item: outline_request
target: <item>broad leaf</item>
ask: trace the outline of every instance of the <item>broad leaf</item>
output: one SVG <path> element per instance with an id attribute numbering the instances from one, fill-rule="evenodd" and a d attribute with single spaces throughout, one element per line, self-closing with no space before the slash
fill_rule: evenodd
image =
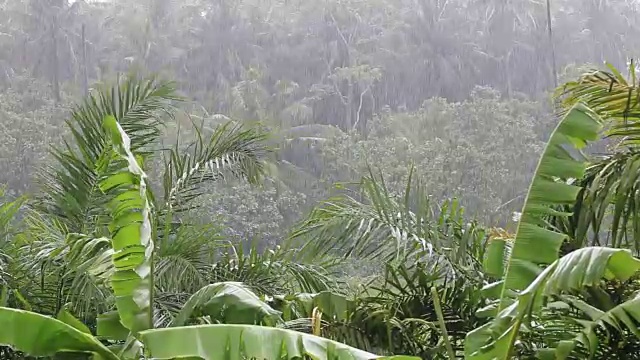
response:
<path id="1" fill-rule="evenodd" d="M 316 294 L 302 293 L 292 295 L 275 297 L 282 309 L 284 319 L 288 321 L 299 318 L 309 318 L 313 316 L 313 310 L 316 308 L 321 311 L 324 316 L 341 321 L 348 320 L 349 316 L 354 312 L 356 305 L 354 301 L 348 299 L 343 295 L 336 294 L 329 291 L 324 291 Z"/>
<path id="2" fill-rule="evenodd" d="M 130 148 L 130 140 L 113 116 L 107 116 L 104 122 L 105 129 L 111 134 L 116 159 L 109 166 L 114 168 L 112 175 L 101 181 L 100 187 L 103 191 L 115 194 L 111 202 L 112 221 L 110 227 L 112 238 L 111 242 L 114 252 L 112 260 L 116 270 L 110 280 L 116 299 L 116 304 L 122 324 L 134 333 L 152 327 L 152 286 L 151 282 L 152 272 L 152 260 L 154 245 L 151 236 L 152 231 L 150 215 L 150 204 L 147 198 L 147 177 Z"/>
<path id="3" fill-rule="evenodd" d="M 500 278 L 504 275 L 505 267 L 506 269 L 505 262 L 509 259 L 509 255 L 511 250 L 511 239 L 501 238 L 491 238 L 488 243 L 483 261 L 484 270 L 486 274 L 495 277 Z"/>
<path id="4" fill-rule="evenodd" d="M 114 341 L 124 341 L 128 337 L 130 333 L 129 329 L 125 328 L 120 321 L 119 315 L 117 311 L 112 311 L 98 315 L 97 320 L 97 328 L 96 335 L 100 338 L 102 338 Z"/>
<path id="5" fill-rule="evenodd" d="M 106 360 L 118 360 L 117 356 L 91 335 L 59 320 L 35 313 L 16 309 L 0 308 L 0 345 L 8 346 L 33 356 L 52 356 L 60 352 L 85 353 L 92 353 L 97 354 Z"/>
<path id="6" fill-rule="evenodd" d="M 334 359 L 367 360 L 381 357 L 328 339 L 284 329 L 247 325 L 202 325 L 174 328 L 148 330 L 140 333 L 141 338 L 145 345 L 148 355 L 156 359 L 191 358 L 197 358 L 207 360 L 219 360 L 263 359 L 268 360 L 301 358 L 308 357 L 312 359 Z"/>
<path id="7" fill-rule="evenodd" d="M 558 257 L 560 248 L 567 235 L 548 229 L 546 220 L 547 216 L 566 216 L 571 214 L 563 214 L 556 210 L 559 205 L 574 204 L 580 188 L 571 184 L 571 180 L 583 177 L 586 167 L 585 161 L 578 156 L 579 152 L 589 141 L 597 139 L 601 124 L 596 115 L 582 104 L 577 104 L 566 114 L 553 133 L 540 160 L 526 199 L 518 226 L 510 257 L 505 272 L 502 300 L 506 298 L 504 289 L 523 290 L 543 271 L 541 265 L 553 263 Z"/>
<path id="8" fill-rule="evenodd" d="M 58 312 L 57 319 L 73 327 L 78 330 L 87 334 L 91 334 L 90 329 L 83 323 L 70 313 L 68 309 L 68 303 Z"/>
<path id="9" fill-rule="evenodd" d="M 192 295 L 172 322 L 170 326 L 174 327 L 187 324 L 189 320 L 195 317 L 209 316 L 213 321 L 230 324 L 254 324 L 265 323 L 271 325 L 275 325 L 280 319 L 281 313 L 273 309 L 250 290 L 241 283 L 233 282 L 224 282 L 206 286 Z"/>
<path id="10" fill-rule="evenodd" d="M 517 296 L 517 300 L 507 307 L 500 311 L 493 321 L 469 333 L 465 343 L 465 358 L 476 360 L 511 359 L 513 346 L 518 337 L 521 326 L 525 325 L 525 321 L 527 317 L 540 311 L 549 296 L 565 293 L 575 293 L 587 287 L 598 286 L 603 279 L 612 280 L 626 281 L 640 269 L 640 260 L 634 258 L 628 250 L 597 247 L 590 247 L 581 249 L 571 253 L 556 261 L 548 267 L 523 291 Z M 561 353 L 566 354 L 564 346 Z"/>

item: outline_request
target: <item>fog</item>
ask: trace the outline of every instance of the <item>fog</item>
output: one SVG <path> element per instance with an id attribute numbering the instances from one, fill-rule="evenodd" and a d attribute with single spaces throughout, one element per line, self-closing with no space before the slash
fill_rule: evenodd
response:
<path id="1" fill-rule="evenodd" d="M 110 84 L 125 74 L 152 75 L 174 81 L 185 101 L 180 115 L 166 125 L 165 142 L 194 137 L 196 132 L 187 130 L 191 118 L 212 127 L 226 117 L 245 124 L 259 124 L 268 130 L 273 148 L 268 175 L 258 187 L 232 180 L 207 185 L 201 211 L 191 216 L 225 225 L 225 235 L 243 240 L 258 238 L 269 244 L 278 243 L 292 226 L 320 201 L 335 193 L 335 183 L 359 180 L 371 170 L 383 174 L 390 189 L 401 192 L 412 165 L 435 200 L 458 197 L 469 215 L 490 225 L 506 223 L 520 207 L 541 150 L 557 120 L 551 112 L 553 88 L 592 67 L 602 67 L 607 61 L 623 71 L 640 46 L 640 9 L 637 1 L 625 0 L 205 0 L 104 0 L 100 1 L 30 0 L 0 0 L 0 180 L 12 197 L 37 191 L 40 168 L 53 164 L 49 146 L 61 146 L 68 133 L 65 122 L 73 105 L 102 84 Z"/>

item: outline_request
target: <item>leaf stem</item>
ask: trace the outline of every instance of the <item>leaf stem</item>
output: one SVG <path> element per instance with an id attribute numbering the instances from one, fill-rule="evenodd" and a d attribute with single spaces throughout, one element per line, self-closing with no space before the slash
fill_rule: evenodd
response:
<path id="1" fill-rule="evenodd" d="M 432 299 L 438 320 L 439 325 L 441 329 L 448 355 L 451 360 L 455 360 L 455 353 L 452 347 L 446 327 L 442 310 L 440 303 L 439 297 L 437 291 L 435 287 L 431 287 L 431 291 Z"/>

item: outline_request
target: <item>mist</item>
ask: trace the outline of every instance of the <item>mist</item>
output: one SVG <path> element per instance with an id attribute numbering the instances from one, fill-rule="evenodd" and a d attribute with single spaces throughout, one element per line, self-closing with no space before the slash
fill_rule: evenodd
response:
<path id="1" fill-rule="evenodd" d="M 471 0 L 144 0 L 80 1 L 50 0 L 2 0 L 0 6 L 0 121 L 3 137 L 0 154 L 0 180 L 12 196 L 37 191 L 38 170 L 51 164 L 50 146 L 60 146 L 67 133 L 65 122 L 73 105 L 85 95 L 127 74 L 154 75 L 173 81 L 186 101 L 181 115 L 167 125 L 164 143 L 193 138 L 192 120 L 214 127 L 223 118 L 264 127 L 271 134 L 273 172 L 257 187 L 233 180 L 208 186 L 200 202 L 204 209 L 193 216 L 205 221 L 215 219 L 224 225 L 226 236 L 244 240 L 257 238 L 268 244 L 278 244 L 290 228 L 322 200 L 336 193 L 334 183 L 357 181 L 371 171 L 384 175 L 389 188 L 400 194 L 412 166 L 435 201 L 457 197 L 470 216 L 492 225 L 505 225 L 520 208 L 540 152 L 557 120 L 551 112 L 554 87 L 592 67 L 601 68 L 606 61 L 623 70 L 640 45 L 640 10 L 636 1 L 570 0 L 539 1 Z"/>

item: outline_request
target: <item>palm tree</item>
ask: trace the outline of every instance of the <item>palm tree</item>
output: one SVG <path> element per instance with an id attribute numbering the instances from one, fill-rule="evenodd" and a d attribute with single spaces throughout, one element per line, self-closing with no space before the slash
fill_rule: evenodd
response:
<path id="1" fill-rule="evenodd" d="M 109 149 L 109 141 L 100 119 L 112 113 L 131 139 L 131 147 L 143 164 L 159 165 L 159 184 L 149 183 L 150 188 L 161 189 L 162 197 L 151 197 L 156 247 L 154 254 L 156 292 L 160 295 L 155 298 L 158 325 L 167 322 L 190 294 L 212 281 L 233 279 L 231 271 L 224 279 L 211 266 L 221 262 L 246 262 L 271 255 L 253 249 L 250 254 L 243 254 L 225 241 L 215 226 L 190 223 L 188 213 L 198 206 L 196 200 L 203 192 L 201 185 L 231 176 L 256 184 L 263 173 L 267 152 L 265 133 L 255 128 L 248 128 L 230 121 L 210 130 L 195 126 L 195 141 L 185 144 L 178 142 L 166 150 L 159 148 L 165 124 L 177 114 L 176 104 L 180 101 L 171 83 L 150 79 L 127 78 L 111 88 L 105 87 L 88 97 L 83 104 L 75 108 L 68 123 L 72 136 L 64 147 L 51 150 L 56 161 L 41 173 L 41 191 L 30 204 L 26 219 L 27 229 L 20 237 L 22 247 L 15 276 L 21 284 L 30 284 L 21 289 L 33 308 L 44 314 L 57 314 L 66 303 L 72 303 L 70 310 L 91 325 L 96 315 L 110 308 L 111 291 L 102 276 L 112 271 L 109 257 L 103 256 L 109 242 L 102 240 L 109 235 L 109 217 L 108 205 L 112 199 L 99 186 L 105 170 L 102 166 L 105 149 Z M 310 291 L 318 290 L 309 283 L 322 287 L 322 271 L 303 264 L 294 265 L 286 250 L 281 250 L 272 260 L 282 265 L 269 267 L 263 275 L 277 280 L 268 292 L 262 283 L 264 293 L 276 294 L 286 283 L 292 292 L 295 284 Z M 241 274 L 244 267 L 234 267 Z M 310 274 L 317 274 L 315 284 Z"/>
<path id="2" fill-rule="evenodd" d="M 166 320 L 170 328 L 157 330 L 159 309 L 157 299 L 164 295 L 156 282 L 156 262 L 166 259 L 157 255 L 158 249 L 176 242 L 172 213 L 181 211 L 194 196 L 182 194 L 183 189 L 193 189 L 199 182 L 193 180 L 196 172 L 206 175 L 231 168 L 254 181 L 260 169 L 255 148 L 236 140 L 248 138 L 230 136 L 225 127 L 214 133 L 212 145 L 203 150 L 201 140 L 195 144 L 191 159 L 177 156 L 177 151 L 172 151 L 166 167 L 181 169 L 172 176 L 164 176 L 169 186 L 163 203 L 158 203 L 151 190 L 149 180 L 141 164 L 145 157 L 137 154 L 152 155 L 140 143 L 146 138 L 141 122 L 157 120 L 151 106 L 145 113 L 143 103 L 132 100 L 140 89 L 130 79 L 124 87 L 115 88 L 110 99 L 103 97 L 90 99 L 94 106 L 109 103 L 116 106 L 107 110 L 101 126 L 73 128 L 78 140 L 81 130 L 100 143 L 78 141 L 78 150 L 71 147 L 57 152 L 60 165 L 73 164 L 45 174 L 70 188 L 74 184 L 84 191 L 95 191 L 93 197 L 82 206 L 92 216 L 68 216 L 62 212 L 41 210 L 42 217 L 51 217 L 61 231 L 68 226 L 91 229 L 91 233 L 65 233 L 65 242 L 61 247 L 43 245 L 45 256 L 36 253 L 53 267 L 60 267 L 58 292 L 64 292 L 69 279 L 72 289 L 85 275 L 93 288 L 106 288 L 108 292 L 104 306 L 109 310 L 98 315 L 96 333 L 104 340 L 111 341 L 109 348 L 92 336 L 92 330 L 73 316 L 66 305 L 56 307 L 57 320 L 37 313 L 0 307 L 0 326 L 11 330 L 0 333 L 0 345 L 8 345 L 35 356 L 52 356 L 59 352 L 94 353 L 105 359 L 138 359 L 143 353 L 154 358 L 198 357 L 211 358 L 297 358 L 305 356 L 320 358 L 370 359 L 377 356 L 332 341 L 289 330 L 244 324 L 273 325 L 281 321 L 280 314 L 239 283 L 219 283 L 208 285 L 197 291 L 176 310 L 176 316 Z M 40 209 L 58 209 L 62 207 L 54 195 L 39 202 Z M 191 320 L 234 323 L 240 325 L 206 325 L 180 327 Z M 84 167 L 82 180 L 68 174 L 77 170 L 83 162 L 93 162 L 94 168 Z M 20 326 L 32 329 L 38 336 L 26 336 L 14 330 Z M 230 147 L 228 138 L 246 146 Z M 97 124 L 94 118 L 81 124 L 88 125 Z M 269 337 L 273 347 L 259 340 Z M 147 82 L 143 89 L 153 88 L 153 82 Z M 68 199 L 81 198 L 69 192 Z M 96 279 L 105 280 L 106 284 L 91 281 Z M 126 134 L 125 126 L 131 130 L 132 136 Z M 155 99 L 152 104 L 161 104 L 161 100 Z M 231 341 L 238 344 L 229 348 Z M 98 111 L 91 116 L 101 116 Z"/>
<path id="3" fill-rule="evenodd" d="M 636 76 L 636 66 L 633 60 L 629 63 L 629 79 L 625 78 L 616 68 L 609 64 L 607 70 L 593 70 L 583 74 L 578 80 L 569 82 L 557 90 L 557 96 L 563 100 L 565 107 L 569 107 L 578 102 L 583 102 L 602 118 L 606 126 L 606 148 L 596 148 L 597 154 L 579 184 L 584 190 L 580 193 L 576 202 L 568 210 L 575 214 L 561 225 L 574 241 L 573 249 L 587 244 L 631 248 L 639 252 L 640 223 L 635 215 L 640 161 L 638 157 L 640 133 L 639 128 L 640 118 L 639 89 Z"/>
<path id="4" fill-rule="evenodd" d="M 480 260 L 484 257 L 485 230 L 474 222 L 465 221 L 463 210 L 455 199 L 434 205 L 420 179 L 410 171 L 404 194 L 394 194 L 387 188 L 384 178 L 370 170 L 370 174 L 360 181 L 356 190 L 346 189 L 342 195 L 323 202 L 294 230 L 289 239 L 289 246 L 299 245 L 299 256 L 306 260 L 321 263 L 333 260 L 344 263 L 357 261 L 361 264 L 368 264 L 364 272 L 378 275 L 357 291 L 349 306 L 315 304 L 321 314 L 323 335 L 359 348 L 374 351 L 380 348 L 389 353 L 409 353 L 425 358 L 444 358 L 448 342 L 458 354 L 462 354 L 464 335 L 480 324 L 475 312 L 483 306 L 481 293 L 484 277 Z M 434 327 L 438 322 L 438 312 L 443 314 L 447 337 L 441 327 Z M 346 309 L 346 313 L 335 314 L 335 309 Z M 307 312 L 304 317 L 312 319 L 313 313 Z"/>

